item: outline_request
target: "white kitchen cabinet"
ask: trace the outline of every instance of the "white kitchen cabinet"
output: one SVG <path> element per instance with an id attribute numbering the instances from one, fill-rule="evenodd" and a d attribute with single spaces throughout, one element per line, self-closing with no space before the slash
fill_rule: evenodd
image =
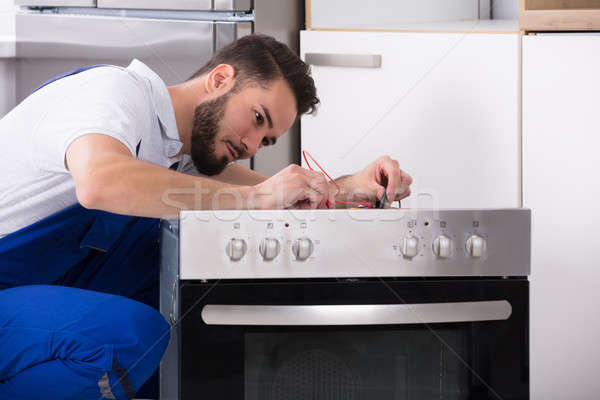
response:
<path id="1" fill-rule="evenodd" d="M 413 194 L 402 206 L 415 207 L 473 208 L 482 207 L 519 207 L 521 203 L 520 69 L 520 36 L 514 26 L 515 33 L 484 33 L 462 32 L 450 33 L 301 31 L 301 56 L 306 59 L 307 53 L 381 56 L 381 67 L 370 68 L 313 65 L 312 70 L 321 104 L 316 116 L 304 116 L 301 122 L 301 146 L 313 155 L 333 177 L 357 171 L 381 154 L 388 154 L 400 161 L 401 167 L 414 177 Z"/>
<path id="2" fill-rule="evenodd" d="M 600 397 L 600 352 L 599 348 L 600 328 L 600 272 L 597 248 L 594 238 L 600 223 L 599 207 L 600 189 L 600 159 L 597 152 L 600 147 L 600 36 L 564 34 L 523 36 L 523 186 L 524 206 L 532 209 L 532 267 L 530 300 L 531 326 L 531 392 L 533 400 L 594 400 Z"/>

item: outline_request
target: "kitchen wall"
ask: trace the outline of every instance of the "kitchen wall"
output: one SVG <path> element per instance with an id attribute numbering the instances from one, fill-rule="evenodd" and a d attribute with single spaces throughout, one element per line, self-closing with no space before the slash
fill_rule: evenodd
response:
<path id="1" fill-rule="evenodd" d="M 367 6 L 364 0 L 310 0 L 311 12 L 311 25 L 313 29 L 321 27 L 330 28 L 368 28 L 373 26 L 382 27 L 396 26 L 402 24 L 410 24 L 478 18 L 478 0 L 377 0 L 377 7 L 370 7 L 368 12 L 359 12 Z"/>
<path id="2" fill-rule="evenodd" d="M 518 0 L 491 0 L 492 14 L 491 14 L 493 19 L 518 19 Z"/>
<path id="3" fill-rule="evenodd" d="M 518 4 L 519 0 L 479 0 L 480 10 L 480 19 L 514 20 L 518 19 Z"/>

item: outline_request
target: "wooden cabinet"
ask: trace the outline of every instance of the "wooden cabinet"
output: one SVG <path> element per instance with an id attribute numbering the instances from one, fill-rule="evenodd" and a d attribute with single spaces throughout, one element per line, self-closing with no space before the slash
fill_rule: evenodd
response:
<path id="1" fill-rule="evenodd" d="M 304 116 L 301 122 L 301 143 L 334 177 L 357 171 L 381 154 L 388 154 L 399 160 L 401 166 L 414 177 L 413 194 L 403 205 L 413 207 L 475 208 L 480 207 L 519 207 L 521 203 L 520 72 L 520 37 L 518 33 L 478 33 L 347 32 L 303 31 L 301 35 L 301 56 L 306 59 L 309 54 L 353 55 L 367 58 L 380 57 L 381 67 L 344 67 L 344 58 L 336 57 L 341 64 L 311 66 L 321 104 L 316 116 Z"/>
<path id="2" fill-rule="evenodd" d="M 585 36 L 566 34 L 523 36 L 523 190 L 524 206 L 532 209 L 532 263 L 530 312 L 531 316 L 531 391 L 533 400 L 598 399 L 600 391 L 600 380 L 596 377 L 600 366 L 598 343 L 600 335 L 600 323 L 597 316 L 600 309 L 600 272 L 597 248 L 594 238 L 600 224 L 599 206 L 600 192 L 600 163 L 598 153 L 600 146 L 600 108 L 598 96 L 600 89 L 600 35 Z"/>
<path id="3" fill-rule="evenodd" d="M 585 31 L 600 30 L 600 0 L 519 0 L 519 24 L 522 30 L 527 31 Z"/>

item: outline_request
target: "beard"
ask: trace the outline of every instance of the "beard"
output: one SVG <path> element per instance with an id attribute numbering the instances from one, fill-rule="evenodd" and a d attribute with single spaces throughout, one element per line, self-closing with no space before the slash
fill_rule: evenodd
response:
<path id="1" fill-rule="evenodd" d="M 227 93 L 211 101 L 205 102 L 198 105 L 195 110 L 191 139 L 191 158 L 197 170 L 202 174 L 210 176 L 220 174 L 229 163 L 228 157 L 224 156 L 220 158 L 216 156 L 216 144 L 215 140 L 219 128 L 219 124 L 224 115 L 227 101 L 229 97 L 229 93 Z"/>

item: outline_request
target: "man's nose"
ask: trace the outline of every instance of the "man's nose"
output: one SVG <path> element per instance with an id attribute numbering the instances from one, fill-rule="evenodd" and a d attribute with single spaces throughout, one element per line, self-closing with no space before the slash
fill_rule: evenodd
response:
<path id="1" fill-rule="evenodd" d="M 245 147 L 249 157 L 253 156 L 257 153 L 261 139 L 255 134 L 253 134 L 245 136 L 242 140 L 242 144 L 243 143 Z"/>

